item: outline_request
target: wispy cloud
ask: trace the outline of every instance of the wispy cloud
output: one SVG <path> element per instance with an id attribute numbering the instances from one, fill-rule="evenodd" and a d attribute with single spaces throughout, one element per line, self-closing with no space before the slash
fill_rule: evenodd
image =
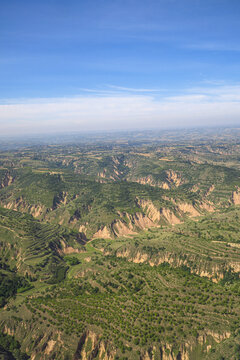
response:
<path id="1" fill-rule="evenodd" d="M 125 92 L 138 93 L 157 93 L 167 91 L 166 89 L 157 89 L 151 88 L 153 89 L 147 88 L 137 88 L 125 87 L 113 85 L 108 85 L 110 88 L 121 91 Z"/>
<path id="2" fill-rule="evenodd" d="M 187 90 L 188 93 L 201 95 L 206 97 L 204 98 L 209 102 L 218 102 L 220 103 L 226 101 L 234 102 L 240 100 L 240 85 L 217 85 L 219 86 L 198 87 L 192 88 Z"/>
<path id="3" fill-rule="evenodd" d="M 141 129 L 148 128 L 160 128 L 186 126 L 240 124 L 240 85 L 228 86 L 224 85 L 193 88 L 171 96 L 161 96 L 151 93 L 151 89 L 131 89 L 135 91 L 123 90 L 122 95 L 118 92 L 122 87 L 116 86 L 116 93 L 107 94 L 100 97 L 93 93 L 69 98 L 50 98 L 11 100 L 2 101 L 0 107 L 0 124 L 2 134 L 13 133 L 28 133 L 82 130 L 130 129 L 135 128 Z"/>

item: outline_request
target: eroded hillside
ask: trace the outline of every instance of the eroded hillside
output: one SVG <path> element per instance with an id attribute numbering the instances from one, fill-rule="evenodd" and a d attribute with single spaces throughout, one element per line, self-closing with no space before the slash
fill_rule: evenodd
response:
<path id="1" fill-rule="evenodd" d="M 10 358 L 39 360 L 62 359 L 140 359 L 149 360 L 239 359 L 240 241 L 239 223 L 240 213 L 240 149 L 237 143 L 229 142 L 223 137 L 216 141 L 204 140 L 200 142 L 189 140 L 184 143 L 177 141 L 139 141 L 133 144 L 129 141 L 63 146 L 39 146 L 0 153 L 0 272 L 1 326 L 0 351 Z"/>

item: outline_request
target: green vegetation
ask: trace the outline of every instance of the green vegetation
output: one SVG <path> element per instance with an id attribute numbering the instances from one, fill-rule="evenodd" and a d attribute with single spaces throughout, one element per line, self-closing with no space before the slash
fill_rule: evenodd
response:
<path id="1" fill-rule="evenodd" d="M 72 256 L 66 256 L 65 259 L 66 262 L 72 266 L 74 265 L 78 265 L 80 262 L 76 257 Z"/>
<path id="2" fill-rule="evenodd" d="M 172 269 L 166 263 L 156 268 L 148 265 L 138 265 L 111 257 L 107 257 L 102 264 L 96 259 L 94 271 L 81 281 L 72 279 L 58 287 L 49 295 L 42 295 L 27 301 L 26 306 L 37 318 L 47 314 L 48 322 L 67 333 L 77 336 L 82 333 L 87 326 L 93 326 L 98 327 L 98 331 L 104 340 L 109 340 L 124 353 L 129 346 L 135 349 L 156 345 L 165 341 L 180 349 L 180 345 L 187 339 L 196 338 L 204 332 L 220 332 L 237 330 L 239 322 L 238 302 L 239 290 L 234 286 L 226 288 L 220 285 L 216 285 L 208 280 L 191 275 L 189 269 L 182 268 Z M 124 344 L 129 343 L 128 347 Z"/>
<path id="3" fill-rule="evenodd" d="M 31 289 L 33 286 L 23 277 L 17 276 L 14 272 L 10 271 L 2 270 L 0 272 L 0 307 L 2 307 L 6 304 L 8 299 L 14 296 L 18 293 L 16 292 L 21 293 Z"/>
<path id="4" fill-rule="evenodd" d="M 240 360 L 240 313 L 239 309 L 240 287 L 240 233 L 239 229 L 240 209 L 240 145 L 226 139 L 193 141 L 192 139 L 184 142 L 179 139 L 145 140 L 133 138 L 118 143 L 111 140 L 81 143 L 64 146 L 41 146 L 0 153 L 0 324 L 2 331 L 0 338 L 0 358 L 27 359 L 29 355 L 36 360 L 99 359 L 164 359 L 178 360 L 184 357 L 190 360 Z"/>
<path id="5" fill-rule="evenodd" d="M 13 337 L 9 335 L 4 334 L 0 334 L 0 359 L 21 360 L 26 360 L 30 358 L 27 354 L 21 352 L 20 348 L 21 346 L 19 342 Z"/>

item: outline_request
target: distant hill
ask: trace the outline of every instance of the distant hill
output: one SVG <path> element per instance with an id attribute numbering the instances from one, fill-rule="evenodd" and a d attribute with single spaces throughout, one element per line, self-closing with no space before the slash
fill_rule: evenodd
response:
<path id="1" fill-rule="evenodd" d="M 41 145 L 0 152 L 0 323 L 2 331 L 0 338 L 0 359 L 22 359 L 45 360 L 88 359 L 201 360 L 238 359 L 240 355 L 239 301 L 240 293 L 240 234 L 239 230 L 240 208 L 240 145 L 227 129 L 221 132 L 181 132 L 182 136 L 166 131 L 161 137 L 149 132 L 145 137 L 140 134 L 102 137 L 96 142 L 86 138 L 70 144 Z"/>

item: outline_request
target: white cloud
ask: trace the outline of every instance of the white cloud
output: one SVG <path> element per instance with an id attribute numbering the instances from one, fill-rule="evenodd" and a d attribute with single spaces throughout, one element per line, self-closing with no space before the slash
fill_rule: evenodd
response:
<path id="1" fill-rule="evenodd" d="M 189 89 L 180 94 L 166 97 L 157 97 L 147 92 L 141 96 L 136 88 L 136 93 L 126 94 L 113 93 L 100 96 L 93 93 L 71 98 L 63 98 L 6 100 L 0 106 L 0 125 L 2 134 L 37 133 L 68 131 L 95 130 L 161 128 L 208 125 L 231 125 L 240 123 L 240 86 L 220 86 Z"/>
<path id="2" fill-rule="evenodd" d="M 108 85 L 109 87 L 114 89 L 117 90 L 126 92 L 137 93 L 154 93 L 166 91 L 166 89 L 159 89 L 139 88 L 135 88 L 125 87 L 113 85 Z"/>

